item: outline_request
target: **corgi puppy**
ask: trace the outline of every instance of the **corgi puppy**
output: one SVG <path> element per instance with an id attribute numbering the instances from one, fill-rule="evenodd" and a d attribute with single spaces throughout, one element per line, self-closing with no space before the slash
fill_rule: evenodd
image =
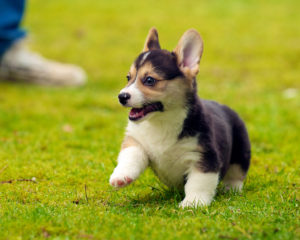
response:
<path id="1" fill-rule="evenodd" d="M 212 202 L 219 180 L 223 181 L 227 189 L 234 189 L 240 192 L 250 164 L 250 143 L 245 125 L 237 113 L 228 107 L 215 102 L 200 99 L 197 94 L 196 76 L 199 70 L 199 64 L 203 50 L 203 41 L 196 30 L 190 29 L 184 33 L 175 49 L 171 52 L 160 48 L 157 30 L 153 27 L 149 32 L 142 52 L 131 66 L 127 76 L 128 82 L 125 88 L 118 94 L 119 101 L 123 106 L 131 108 L 125 137 L 118 158 L 118 163 L 110 178 L 110 184 L 117 188 L 123 187 L 136 180 L 145 169 L 150 166 L 159 179 L 167 186 L 184 190 L 186 196 L 180 204 L 181 208 L 208 205 Z"/>

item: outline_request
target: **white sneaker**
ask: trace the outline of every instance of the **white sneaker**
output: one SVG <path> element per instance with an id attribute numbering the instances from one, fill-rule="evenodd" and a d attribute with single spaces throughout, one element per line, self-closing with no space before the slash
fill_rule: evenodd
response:
<path id="1" fill-rule="evenodd" d="M 78 66 L 73 65 L 69 64 L 64 64 L 46 59 L 41 56 L 26 49 L 22 40 L 17 42 L 9 49 L 5 52 L 3 56 L 0 60 L 0 79 L 7 80 L 12 80 L 35 84 L 53 86 L 76 86 L 83 85 L 86 81 L 86 75 L 83 69 Z"/>

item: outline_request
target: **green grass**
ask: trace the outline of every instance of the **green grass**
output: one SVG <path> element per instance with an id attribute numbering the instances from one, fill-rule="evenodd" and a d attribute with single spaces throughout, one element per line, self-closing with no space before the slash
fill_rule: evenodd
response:
<path id="1" fill-rule="evenodd" d="M 58 0 L 46 1 L 30 0 L 24 26 L 30 30 L 30 47 L 48 57 L 62 61 L 75 63 L 84 67 L 89 75 L 89 83 L 81 89 L 57 89 L 0 82 L 0 181 L 36 178 L 37 183 L 20 181 L 0 184 L 0 239 L 227 239 L 295 239 L 300 237 L 299 214 L 300 96 L 285 98 L 284 91 L 289 88 L 300 89 L 300 58 L 299 1 L 252 1 L 214 1 L 136 1 Z M 109 185 L 108 180 L 115 165 L 127 120 L 127 112 L 118 103 L 116 96 L 126 81 L 126 74 L 131 63 L 142 48 L 147 32 L 152 25 L 158 28 L 161 44 L 164 48 L 173 49 L 184 30 L 192 27 L 198 29 L 204 40 L 205 45 L 198 82 L 200 96 L 227 104 L 240 113 L 247 125 L 252 143 L 252 165 L 242 194 L 225 193 L 220 186 L 214 203 L 207 208 L 184 210 L 177 208 L 182 196 L 178 193 L 165 190 L 151 171 L 147 170 L 137 181 L 127 188 L 115 192 Z M 72 131 L 64 131 L 65 125 L 71 125 Z"/>

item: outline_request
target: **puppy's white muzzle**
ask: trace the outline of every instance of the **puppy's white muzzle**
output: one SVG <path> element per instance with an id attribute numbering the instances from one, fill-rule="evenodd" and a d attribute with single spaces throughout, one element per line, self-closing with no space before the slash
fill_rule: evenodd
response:
<path id="1" fill-rule="evenodd" d="M 125 94 L 127 94 L 131 97 L 127 99 L 126 103 L 120 103 L 124 106 L 129 107 L 140 108 L 144 105 L 145 101 L 145 99 L 142 92 L 141 92 L 137 86 L 136 81 L 135 82 L 127 87 L 126 87 L 120 91 L 120 95 Z"/>

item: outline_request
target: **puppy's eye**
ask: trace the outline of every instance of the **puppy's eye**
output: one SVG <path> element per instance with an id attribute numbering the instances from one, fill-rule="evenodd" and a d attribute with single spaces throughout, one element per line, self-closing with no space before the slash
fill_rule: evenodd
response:
<path id="1" fill-rule="evenodd" d="M 157 81 L 153 78 L 149 76 L 145 78 L 143 82 L 144 85 L 149 86 L 154 86 L 156 82 Z"/>
<path id="2" fill-rule="evenodd" d="M 131 77 L 129 76 L 131 75 L 127 75 L 126 77 L 128 81 L 129 81 Z"/>

